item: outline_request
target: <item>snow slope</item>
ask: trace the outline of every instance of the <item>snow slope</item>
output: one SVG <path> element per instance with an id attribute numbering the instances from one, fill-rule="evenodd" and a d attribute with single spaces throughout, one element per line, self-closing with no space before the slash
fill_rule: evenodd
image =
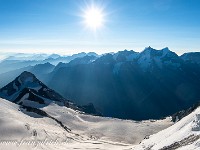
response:
<path id="1" fill-rule="evenodd" d="M 60 108 L 60 106 L 56 105 L 49 105 L 49 106 L 42 109 L 47 113 L 61 121 L 65 124 L 71 129 L 81 134 L 82 135 L 91 136 L 96 139 L 108 141 L 119 142 L 130 144 L 135 144 L 140 142 L 146 135 L 151 135 L 154 131 L 154 133 L 159 131 L 167 127 L 171 124 L 170 122 L 170 118 L 153 122 L 149 121 L 143 121 L 141 122 L 126 120 L 115 119 L 96 116 L 87 115 L 80 113 L 78 113 L 73 110 L 69 108 L 65 107 Z"/>
<path id="2" fill-rule="evenodd" d="M 200 148 L 200 107 L 193 112 L 176 123 L 170 127 L 158 133 L 151 136 L 150 137 L 150 138 L 143 141 L 137 146 L 135 146 L 131 149 L 140 150 L 147 149 L 152 150 L 156 150 L 160 149 L 165 150 L 175 149 L 186 150 L 192 150 L 194 149 L 199 150 Z"/>
<path id="3" fill-rule="evenodd" d="M 74 110 L 63 106 L 59 106 L 53 103 L 43 108 L 40 111 L 36 112 L 33 111 L 3 99 L 0 99 L 0 149 L 8 150 L 13 149 L 18 149 L 22 150 L 29 149 L 66 149 L 120 149 L 118 150 L 130 148 L 131 145 L 139 142 L 148 134 L 152 134 L 157 132 L 171 125 L 172 123 L 169 118 L 164 120 L 154 121 L 145 121 L 139 122 L 99 117 L 90 116 Z"/>

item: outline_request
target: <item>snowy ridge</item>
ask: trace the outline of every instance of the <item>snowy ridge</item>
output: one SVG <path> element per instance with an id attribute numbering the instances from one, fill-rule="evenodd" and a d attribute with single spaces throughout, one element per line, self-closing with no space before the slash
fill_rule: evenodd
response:
<path id="1" fill-rule="evenodd" d="M 149 137 L 149 139 L 147 139 L 141 142 L 140 145 L 134 147 L 133 149 L 140 150 L 146 149 L 155 150 L 162 149 L 164 150 L 176 148 L 187 150 L 198 149 L 200 148 L 200 107 L 193 112 L 181 120 L 170 127 L 162 131 Z"/>
<path id="2" fill-rule="evenodd" d="M 22 73 L 14 80 L 0 90 L 0 96 L 5 99 L 9 100 L 17 104 L 24 106 L 35 108 L 41 108 L 46 106 L 52 103 L 55 103 L 61 106 L 63 106 L 71 108 L 77 110 L 82 111 L 82 113 L 86 113 L 96 115 L 101 115 L 101 113 L 96 110 L 93 104 L 87 104 L 82 106 L 78 106 L 71 101 L 66 99 L 59 94 L 53 90 L 47 87 L 47 86 L 37 79 L 35 75 L 29 72 L 26 71 Z"/>
<path id="3" fill-rule="evenodd" d="M 140 66 L 145 70 L 149 68 L 153 63 L 155 64 L 160 68 L 162 68 L 164 64 L 165 65 L 171 65 L 177 67 L 181 66 L 180 65 L 179 63 L 174 62 L 175 59 L 175 62 L 177 58 L 177 60 L 181 59 L 174 53 L 169 50 L 167 46 L 166 48 L 159 50 L 157 50 L 150 47 L 148 47 L 142 52 L 141 52 L 139 57 L 138 61 L 137 61 Z"/>
<path id="4" fill-rule="evenodd" d="M 150 47 L 145 48 L 142 52 L 138 53 L 138 52 L 123 50 L 125 51 L 120 51 L 116 53 L 113 54 L 113 59 L 115 62 L 117 64 L 120 62 L 124 62 L 122 63 L 129 62 L 136 62 L 144 72 L 148 70 L 152 67 L 156 66 L 161 69 L 165 66 L 169 66 L 177 68 L 178 67 L 180 67 L 181 58 L 175 53 L 169 50 L 169 48 L 167 47 L 160 50 L 158 50 L 154 49 L 149 46 Z M 116 70 L 120 70 L 120 66 L 118 64 L 117 67 L 117 69 L 114 67 L 113 73 L 116 74 Z"/>
<path id="5" fill-rule="evenodd" d="M 116 53 L 113 54 L 113 59 L 116 61 L 123 61 L 121 60 L 126 61 L 133 61 L 138 58 L 139 54 L 138 52 L 134 52 L 133 50 L 129 51 L 127 50 L 123 50 L 125 51 L 120 51 Z"/>
<path id="6" fill-rule="evenodd" d="M 28 99 L 31 101 L 39 102 L 38 103 L 38 105 L 43 104 L 49 104 L 49 100 L 60 102 L 67 102 L 65 103 L 69 102 L 63 98 L 57 93 L 54 91 L 50 89 L 35 77 L 36 76 L 29 72 L 24 71 L 26 72 L 21 73 L 16 79 L 1 89 L 0 90 L 1 97 L 9 100 L 16 103 L 20 103 L 23 104 L 23 101 L 27 99 Z M 27 95 L 28 93 L 28 97 Z"/>

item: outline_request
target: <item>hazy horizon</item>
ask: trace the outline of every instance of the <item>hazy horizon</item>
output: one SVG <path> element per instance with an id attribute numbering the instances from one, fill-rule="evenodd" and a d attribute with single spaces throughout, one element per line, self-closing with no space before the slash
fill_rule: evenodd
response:
<path id="1" fill-rule="evenodd" d="M 99 55 L 101 55 L 109 53 L 116 53 L 120 51 L 124 51 L 125 50 L 129 51 L 133 50 L 132 51 L 141 53 L 143 51 L 147 48 L 150 47 L 148 46 L 147 46 L 142 49 L 125 49 L 109 51 L 102 52 L 104 51 L 99 52 L 93 51 L 84 51 L 78 50 L 80 51 L 76 50 L 70 52 L 72 53 L 66 53 L 64 50 L 63 52 L 57 51 L 51 51 L 53 52 L 49 51 L 41 52 L 28 51 L 22 52 L 24 51 L 20 52 L 16 51 L 17 52 L 13 51 L 7 52 L 0 51 L 1 58 L 0 56 L 0 58 L 1 60 L 9 56 L 12 56 L 16 54 L 20 54 L 35 55 L 39 54 L 44 55 L 50 55 L 57 54 L 61 56 L 70 56 L 74 54 L 84 53 L 88 53 L 93 52 Z M 168 47 L 167 48 L 171 51 L 176 53 L 176 54 L 180 56 L 184 54 L 185 53 L 200 52 L 198 51 L 186 51 L 178 52 L 173 50 Z M 154 47 L 150 46 L 151 48 L 155 49 L 156 50 L 161 50 L 165 48 L 167 47 L 165 47 L 163 47 L 158 49 Z"/>
<path id="2" fill-rule="evenodd" d="M 142 49 L 138 50 L 134 49 L 124 49 L 112 51 L 107 51 L 103 53 L 104 52 L 96 52 L 95 50 L 91 51 L 79 51 L 75 50 L 71 53 L 59 52 L 52 51 L 54 52 L 48 51 L 43 52 L 41 51 L 39 52 L 35 51 L 37 52 L 27 51 L 15 51 L 17 52 L 13 51 L 7 52 L 0 51 L 0 54 L 6 56 L 8 55 L 9 56 L 17 54 L 20 54 L 35 55 L 39 54 L 44 55 L 50 55 L 57 54 L 61 56 L 70 56 L 74 54 L 83 53 L 88 53 L 93 52 L 99 55 L 101 55 L 109 53 L 117 53 L 117 52 L 126 50 L 129 51 L 133 50 L 133 51 L 141 53 L 143 51 L 147 48 L 150 46 L 148 46 L 147 46 Z M 179 53 L 173 50 L 168 47 L 170 51 L 174 52 L 178 55 L 180 56 L 184 54 L 185 53 L 196 52 L 200 52 L 198 51 L 187 51 Z M 150 47 L 157 50 L 161 50 L 165 48 L 167 47 L 165 47 L 158 49 L 154 47 Z"/>

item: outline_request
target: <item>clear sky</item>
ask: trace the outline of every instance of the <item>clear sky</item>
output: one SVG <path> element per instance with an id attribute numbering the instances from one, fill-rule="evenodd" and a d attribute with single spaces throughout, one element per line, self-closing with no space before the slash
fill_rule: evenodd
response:
<path id="1" fill-rule="evenodd" d="M 139 51 L 143 50 L 145 47 L 150 46 L 157 49 L 168 47 L 179 54 L 191 51 L 200 51 L 200 0 L 92 0 L 0 0 L 0 52 L 8 52 L 55 53 L 70 54 L 85 51 L 85 52 L 92 51 L 99 53 L 103 53 L 128 49 Z M 103 20 L 100 27 L 93 29 L 87 25 L 85 16 L 92 6 L 99 10 L 100 10 Z"/>

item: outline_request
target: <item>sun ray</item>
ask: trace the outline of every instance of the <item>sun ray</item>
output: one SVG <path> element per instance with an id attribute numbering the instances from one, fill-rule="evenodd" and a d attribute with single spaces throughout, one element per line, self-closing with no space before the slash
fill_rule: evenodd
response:
<path id="1" fill-rule="evenodd" d="M 83 21 L 86 27 L 96 32 L 96 31 L 104 26 L 105 20 L 105 15 L 102 8 L 99 7 L 94 5 L 93 3 L 92 5 L 88 6 L 87 4 L 87 6 L 83 11 L 82 18 L 83 16 Z"/>
<path id="2" fill-rule="evenodd" d="M 85 23 L 90 27 L 93 29 L 96 29 L 101 27 L 103 23 L 104 19 L 103 21 L 103 15 L 100 9 L 94 7 L 90 8 L 88 11 L 87 9 L 84 15 L 85 19 Z"/>

